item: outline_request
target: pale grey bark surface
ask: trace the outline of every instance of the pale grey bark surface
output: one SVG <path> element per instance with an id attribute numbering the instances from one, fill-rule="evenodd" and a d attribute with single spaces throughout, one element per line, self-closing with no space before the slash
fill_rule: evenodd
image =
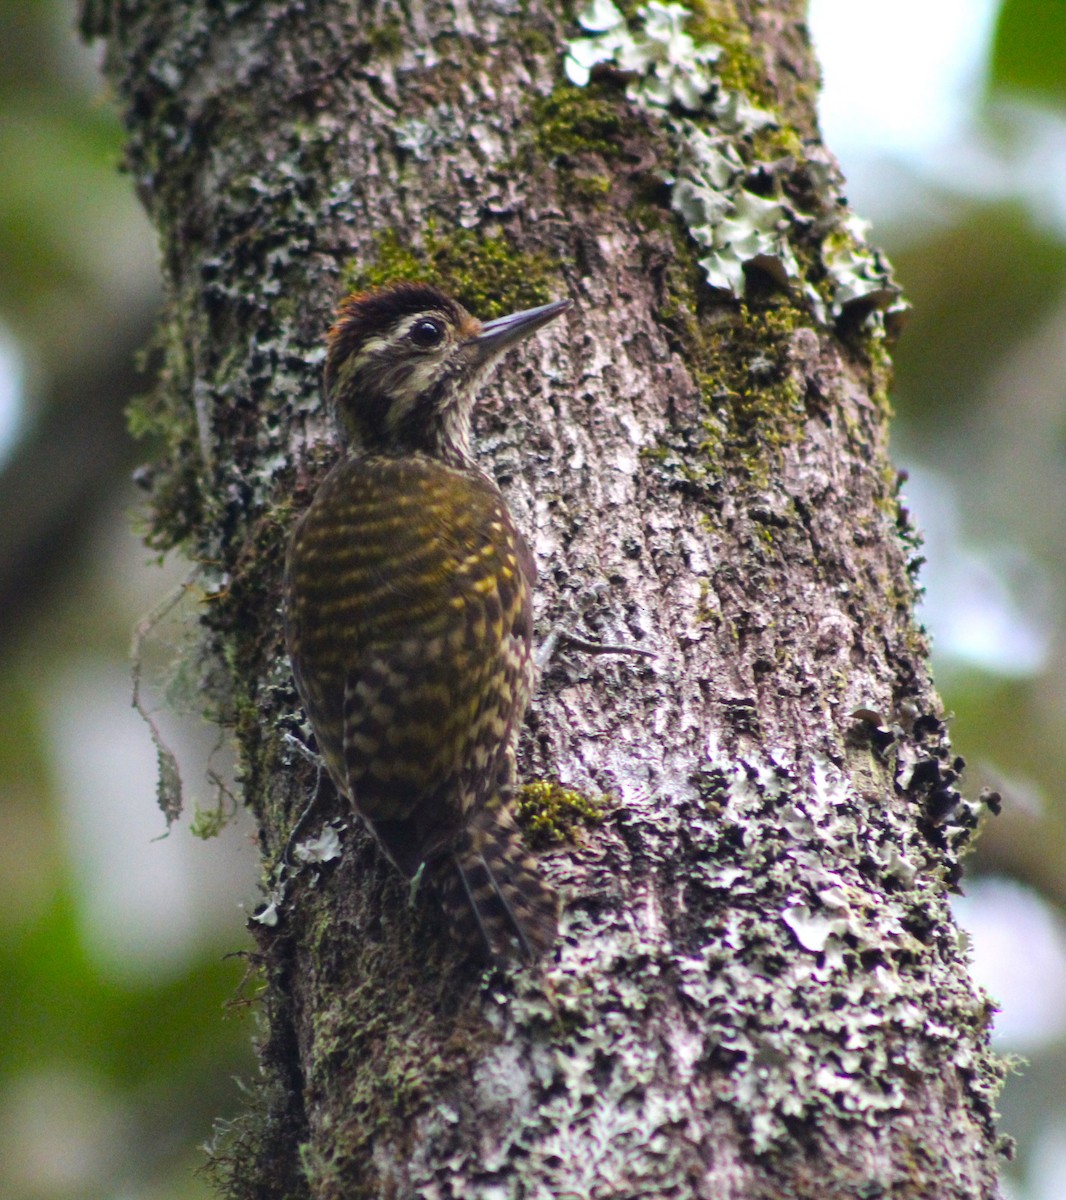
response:
<path id="1" fill-rule="evenodd" d="M 315 774 L 287 737 L 302 727 L 278 628 L 280 570 L 287 529 L 338 450 L 320 405 L 321 338 L 343 287 L 420 265 L 475 305 L 571 295 L 573 312 L 515 354 L 482 400 L 478 445 L 535 549 L 540 571 L 539 621 L 654 649 L 654 661 L 561 653 L 548 668 L 522 740 L 522 773 L 606 798 L 603 819 L 543 854 L 566 903 L 559 947 L 541 967 L 480 975 L 456 958 L 426 898 L 414 905 L 356 823 L 348 823 L 341 859 L 301 871 L 277 897 L 278 924 L 254 927 L 265 982 L 262 1065 L 255 1106 L 218 1160 L 231 1197 L 956 1197 L 997 1197 L 992 1104 L 1000 1072 L 987 1047 L 988 1005 L 971 981 L 947 899 L 977 808 L 962 801 L 913 606 L 914 544 L 887 457 L 885 341 L 861 320 L 870 305 L 836 304 L 833 248 L 844 242 L 832 163 L 817 141 L 811 107 L 815 74 L 798 3 L 701 6 L 702 33 L 726 49 L 714 69 L 776 115 L 771 131 L 736 137 L 748 194 L 783 200 L 794 273 L 750 263 L 747 302 L 711 291 L 663 175 L 672 149 L 662 120 L 626 96 L 628 78 L 609 70 L 583 92 L 563 80 L 563 44 L 581 34 L 570 9 L 530 4 L 99 4 L 86 15 L 87 31 L 107 37 L 107 64 L 130 131 L 130 171 L 159 229 L 170 302 L 161 337 L 167 360 L 154 415 L 169 444 L 154 477 L 155 535 L 205 565 L 205 693 L 240 745 L 245 799 L 260 822 L 265 875 L 271 879 Z M 346 815 L 327 793 L 309 827 Z"/>

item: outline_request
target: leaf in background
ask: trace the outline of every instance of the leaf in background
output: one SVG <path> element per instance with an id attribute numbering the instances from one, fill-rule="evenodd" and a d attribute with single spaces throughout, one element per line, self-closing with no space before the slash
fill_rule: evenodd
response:
<path id="1" fill-rule="evenodd" d="M 991 60 L 990 81 L 993 89 L 1006 88 L 1025 91 L 1034 99 L 1059 106 L 1066 105 L 1066 71 L 1063 66 L 1062 48 L 1066 45 L 1066 4 L 1061 0 L 1004 0 L 995 31 Z"/>

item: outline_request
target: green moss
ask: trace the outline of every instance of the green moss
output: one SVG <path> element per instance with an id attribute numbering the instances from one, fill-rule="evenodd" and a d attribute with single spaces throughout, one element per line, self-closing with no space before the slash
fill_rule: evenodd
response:
<path id="1" fill-rule="evenodd" d="M 558 54 L 558 43 L 555 37 L 546 29 L 530 24 L 530 18 L 528 14 L 524 14 L 524 19 L 520 24 L 514 36 L 515 44 L 522 50 L 532 56 L 536 56 L 551 60 Z"/>
<path id="2" fill-rule="evenodd" d="M 531 847 L 540 847 L 566 841 L 574 841 L 578 826 L 595 825 L 602 821 L 605 809 L 610 802 L 610 796 L 591 797 L 553 782 L 540 780 L 525 784 L 519 791 L 515 813 Z"/>
<path id="3" fill-rule="evenodd" d="M 432 1052 L 424 1059 L 420 1053 L 429 1047 L 413 1045 L 408 1033 L 398 1034 L 393 1020 L 386 1015 L 387 1009 L 374 1008 L 376 1016 L 368 1022 L 365 1018 L 356 1026 L 348 1009 L 353 997 L 346 997 L 334 1007 L 316 1016 L 313 1071 L 329 1071 L 331 1063 L 346 1069 L 363 1057 L 377 1059 L 376 1070 L 359 1073 L 350 1101 L 352 1110 L 364 1114 L 359 1131 L 359 1142 L 370 1142 L 378 1132 L 390 1127 L 397 1118 L 408 1119 L 432 1099 L 439 1080 L 446 1078 L 445 1065 L 439 1054 Z M 357 991 L 355 995 L 356 1006 L 369 997 Z"/>
<path id="4" fill-rule="evenodd" d="M 164 551 L 184 542 L 202 518 L 204 501 L 199 474 L 203 461 L 194 406 L 186 401 L 191 391 L 185 347 L 179 333 L 175 315 L 171 310 L 167 320 L 161 321 L 142 363 L 158 354 L 163 359 L 156 384 L 150 391 L 134 398 L 126 409 L 127 426 L 133 438 L 150 443 L 149 465 L 142 469 L 143 481 L 151 487 L 151 517 L 143 538 L 151 548 Z"/>
<path id="5" fill-rule="evenodd" d="M 126 409 L 127 427 L 131 436 L 136 440 L 141 440 L 160 437 L 169 432 L 170 424 L 167 412 L 161 407 L 159 391 L 153 391 L 133 397 Z"/>
<path id="6" fill-rule="evenodd" d="M 336 969 L 337 977 L 320 993 L 303 1062 L 305 1084 L 312 1092 L 343 1076 L 345 1085 L 341 1111 L 329 1114 L 338 1124 L 338 1139 L 321 1130 L 305 1146 L 303 1157 L 313 1195 L 376 1195 L 368 1181 L 376 1176 L 370 1156 L 376 1137 L 400 1122 L 410 1123 L 440 1102 L 442 1086 L 482 1056 L 494 1035 L 472 1006 L 457 999 L 456 952 L 448 939 L 420 920 L 412 920 L 405 883 L 389 874 L 379 895 L 381 935 L 362 939 L 350 947 L 338 938 L 335 906 L 318 903 L 304 911 L 312 923 L 305 940 L 310 960 Z M 477 987 L 473 978 L 460 986 Z"/>
<path id="7" fill-rule="evenodd" d="M 708 580 L 704 579 L 700 581 L 699 596 L 696 611 L 696 618 L 701 622 L 713 622 L 720 616 L 720 610 L 710 584 Z"/>
<path id="8" fill-rule="evenodd" d="M 755 486 L 763 486 L 779 459 L 781 449 L 801 437 L 806 412 L 802 396 L 788 365 L 789 343 L 794 332 L 812 319 L 800 309 L 779 297 L 772 303 L 743 302 L 734 306 L 715 305 L 715 321 L 709 321 L 708 305 L 712 302 L 703 286 L 694 246 L 679 223 L 674 224 L 675 258 L 665 271 L 665 292 L 658 315 L 689 364 L 701 390 L 705 414 L 701 424 L 701 451 L 707 459 L 706 467 L 694 462 L 688 468 L 691 473 L 718 469 L 720 458 L 737 465 Z"/>
<path id="9" fill-rule="evenodd" d="M 766 80 L 764 68 L 752 51 L 750 30 L 739 15 L 733 0 L 687 0 L 693 15 L 687 25 L 687 30 L 698 42 L 712 44 L 721 48 L 722 54 L 712 67 L 724 90 L 742 94 L 761 107 L 772 108 L 774 103 L 773 93 Z"/>
<path id="10" fill-rule="evenodd" d="M 798 131 L 789 125 L 779 125 L 775 124 L 758 130 L 751 136 L 752 156 L 756 162 L 771 162 L 788 157 L 800 160 L 805 158 L 803 141 Z"/>
<path id="11" fill-rule="evenodd" d="M 626 137 L 632 143 L 634 114 L 617 87 L 595 81 L 580 89 L 562 82 L 550 93 L 533 101 L 530 108 L 530 139 L 507 167 L 526 176 L 551 171 L 557 190 L 575 203 L 582 200 L 592 207 L 601 206 L 611 190 L 613 181 L 604 164 L 613 162 L 626 153 Z"/>
<path id="12" fill-rule="evenodd" d="M 228 807 L 220 802 L 216 807 L 205 809 L 197 805 L 194 810 L 194 814 L 189 827 L 189 831 L 193 836 L 205 841 L 218 836 L 236 814 L 237 807 L 235 803 Z"/>
<path id="13" fill-rule="evenodd" d="M 366 34 L 366 40 L 373 50 L 382 55 L 396 55 L 403 49 L 404 41 L 404 35 L 403 26 L 397 18 L 390 18 L 379 25 L 371 27 Z"/>
<path id="14" fill-rule="evenodd" d="M 891 390 L 894 374 L 894 368 L 889 350 L 884 337 L 880 335 L 880 331 L 869 332 L 865 339 L 864 347 L 871 378 L 870 396 L 887 422 L 894 418 L 895 413 L 891 398 Z"/>
<path id="15" fill-rule="evenodd" d="M 556 87 L 550 94 L 535 101 L 531 113 L 535 128 L 534 141 L 537 148 L 547 157 L 562 156 L 570 157 L 586 153 L 595 153 L 609 159 L 618 158 L 622 152 L 621 137 L 625 128 L 617 94 L 596 83 L 591 83 L 582 89 L 565 83 Z"/>
<path id="16" fill-rule="evenodd" d="M 393 230 L 386 230 L 375 242 L 375 260 L 372 264 L 352 263 L 342 277 L 347 289 L 357 291 L 377 287 L 395 280 L 421 280 L 441 287 L 483 320 L 551 300 L 558 264 L 546 254 L 516 250 L 504 234 L 486 234 L 462 228 L 445 234 L 434 221 L 429 221 L 423 235 L 421 247 L 415 247 Z"/>
<path id="17" fill-rule="evenodd" d="M 610 177 L 597 174 L 588 175 L 574 172 L 569 174 L 569 188 L 586 199 L 594 201 L 601 199 L 610 192 L 612 184 Z"/>

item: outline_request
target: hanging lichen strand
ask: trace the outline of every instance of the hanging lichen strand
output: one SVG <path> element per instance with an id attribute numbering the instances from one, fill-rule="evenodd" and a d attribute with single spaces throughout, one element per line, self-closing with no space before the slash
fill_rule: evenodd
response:
<path id="1" fill-rule="evenodd" d="M 816 216 L 822 231 L 817 250 L 830 288 L 821 293 L 804 274 L 792 250 L 790 234 L 801 228 L 809 231 L 815 218 L 794 208 L 776 186 L 773 197 L 749 189 L 754 167 L 743 160 L 737 146 L 761 131 L 778 128 L 777 118 L 738 92 L 726 90 L 714 69 L 724 50 L 713 43 L 696 41 L 684 28 L 694 14 L 681 5 L 650 0 L 629 21 L 611 0 L 592 0 L 577 19 L 590 36 L 570 40 L 564 69 L 571 83 L 584 88 L 597 68 L 610 68 L 626 77 L 628 98 L 661 121 L 674 148 L 674 161 L 661 175 L 672 188 L 671 205 L 703 253 L 698 261 L 711 288 L 738 298 L 745 290 L 745 268 L 757 268 L 785 290 L 799 287 L 818 321 L 827 321 L 826 298 L 834 319 L 849 313 L 868 317 L 875 325 L 899 315 L 905 307 L 885 261 L 865 240 L 867 225 L 841 204 Z M 808 170 L 821 173 L 820 184 L 832 188 L 834 175 L 825 163 L 807 162 Z M 758 174 L 773 176 L 772 164 L 759 164 Z"/>

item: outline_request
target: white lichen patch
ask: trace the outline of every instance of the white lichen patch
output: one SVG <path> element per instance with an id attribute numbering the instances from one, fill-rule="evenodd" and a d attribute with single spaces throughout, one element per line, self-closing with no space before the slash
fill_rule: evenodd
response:
<path id="1" fill-rule="evenodd" d="M 799 942 L 805 949 L 817 953 L 824 952 L 831 937 L 838 937 L 849 930 L 849 921 L 843 917 L 834 917 L 818 912 L 814 912 L 806 905 L 791 905 L 782 910 L 782 918 L 793 932 Z"/>
<path id="2" fill-rule="evenodd" d="M 477 1088 L 491 1102 L 492 1147 L 477 1160 L 478 1195 L 689 1195 L 707 1146 L 676 1137 L 680 1127 L 713 1143 L 713 1124 L 742 1122 L 755 1155 L 775 1154 L 794 1137 L 795 1123 L 849 1122 L 879 1137 L 889 1116 L 908 1109 L 918 1080 L 952 1077 L 990 1105 L 996 1079 L 979 1048 L 985 1002 L 959 966 L 937 858 L 915 829 L 906 807 L 870 802 L 836 761 L 823 754 L 775 748 L 727 752 L 709 738 L 698 775 L 629 799 L 623 816 L 630 838 L 639 830 L 648 879 L 627 897 L 616 895 L 605 874 L 590 893 L 568 899 L 554 955 L 534 970 L 522 966 L 486 975 L 482 1013 L 501 1041 L 477 1071 Z M 420 1176 L 422 1147 L 450 1141 L 453 1118 L 444 1103 L 417 1130 L 411 1175 L 423 1196 L 444 1196 L 469 1191 L 470 1163 L 463 1156 Z M 701 851 L 676 872 L 678 838 Z M 891 789 L 894 765 L 886 763 L 879 778 Z"/>
<path id="3" fill-rule="evenodd" d="M 683 28 L 690 13 L 683 6 L 673 3 L 665 4 L 652 0 L 637 12 L 643 27 L 632 33 L 625 18 L 611 0 L 594 0 L 578 17 L 579 24 L 593 36 L 569 42 L 565 68 L 568 78 L 579 87 L 589 83 L 593 66 L 607 62 L 640 78 L 630 91 L 631 97 L 647 104 L 667 106 L 675 102 L 690 110 L 698 110 L 712 89 L 714 77 L 708 67 L 721 55 L 720 47 L 698 44 Z"/>
<path id="4" fill-rule="evenodd" d="M 799 278 L 800 271 L 787 239 L 791 216 L 781 201 L 759 195 L 741 186 L 748 170 L 732 145 L 723 138 L 717 142 L 690 119 L 671 119 L 668 124 L 679 137 L 680 148 L 677 174 L 666 179 L 673 184 L 672 207 L 683 219 L 692 238 L 707 252 L 698 260 L 711 287 L 740 297 L 745 287 L 744 266 L 760 268 L 784 289 Z"/>
<path id="5" fill-rule="evenodd" d="M 277 927 L 280 919 L 280 907 L 281 897 L 272 892 L 269 898 L 253 915 L 250 919 L 269 928 Z"/>
<path id="6" fill-rule="evenodd" d="M 698 787 L 707 812 L 687 816 L 686 837 L 707 847 L 691 887 L 706 897 L 709 936 L 699 952 L 678 953 L 662 974 L 675 980 L 688 1005 L 701 1010 L 710 1042 L 732 1062 L 723 1094 L 750 1118 L 755 1149 L 765 1152 L 787 1136 L 787 1121 L 828 1112 L 876 1127 L 885 1113 L 906 1106 L 908 1072 L 970 1068 L 973 1028 L 981 1026 L 983 999 L 963 971 L 951 971 L 943 962 L 943 948 L 917 936 L 933 917 L 950 927 L 944 883 L 906 814 L 861 798 L 845 772 L 825 755 L 747 754 L 739 759 L 710 744 Z M 873 847 L 861 871 L 850 848 L 858 844 Z M 724 907 L 722 883 L 736 881 Z M 701 900 L 690 894 L 685 905 L 697 910 Z"/>
<path id="7" fill-rule="evenodd" d="M 611 0 L 592 0 L 577 18 L 586 35 L 569 41 L 563 69 L 572 84 L 586 87 L 596 67 L 608 67 L 626 77 L 629 101 L 654 114 L 667 131 L 675 152 L 674 162 L 661 173 L 672 189 L 671 205 L 703 253 L 698 260 L 710 288 L 736 298 L 744 295 L 747 271 L 756 269 L 779 286 L 803 295 L 817 320 L 826 320 L 825 307 L 817 290 L 805 280 L 790 243 L 790 234 L 813 223 L 812 215 L 800 213 L 784 196 L 775 179 L 775 163 L 746 163 L 736 148 L 760 130 L 777 125 L 775 117 L 740 94 L 724 89 L 714 69 L 723 52 L 722 47 L 695 39 L 686 28 L 692 13 L 681 4 L 649 0 L 630 22 Z M 836 217 L 834 182 L 822 163 L 810 163 L 819 185 L 831 202 L 819 217 L 832 216 L 821 245 L 822 263 L 833 284 L 832 315 L 837 318 L 848 312 L 900 311 L 899 290 L 880 255 L 865 242 L 865 226 L 852 216 Z M 759 178 L 759 192 L 750 186 Z M 774 185 L 766 195 L 767 179 Z"/>
<path id="8" fill-rule="evenodd" d="M 326 863 L 340 857 L 343 850 L 339 834 L 347 827 L 340 821 L 334 821 L 324 825 L 319 834 L 295 845 L 293 855 L 297 862 L 308 864 Z"/>
<path id="9" fill-rule="evenodd" d="M 898 305 L 900 288 L 893 281 L 882 258 L 866 241 L 871 224 L 851 213 L 842 222 L 840 232 L 822 241 L 822 260 L 834 283 L 833 311 L 837 316 L 856 304 L 902 313 L 902 306 Z"/>

